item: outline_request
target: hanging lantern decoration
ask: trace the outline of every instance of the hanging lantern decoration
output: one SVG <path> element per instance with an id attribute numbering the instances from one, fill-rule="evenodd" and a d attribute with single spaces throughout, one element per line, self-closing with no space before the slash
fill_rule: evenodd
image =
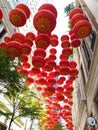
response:
<path id="1" fill-rule="evenodd" d="M 9 19 L 12 24 L 17 27 L 21 27 L 25 25 L 26 23 L 27 18 L 24 12 L 21 10 L 17 8 L 18 9 L 14 8 L 16 9 L 12 9 L 9 13 Z"/>
<path id="2" fill-rule="evenodd" d="M 7 43 L 5 42 L 1 42 L 0 45 L 0 49 L 5 49 L 3 50 L 7 51 Z M 0 55 L 1 56 L 2 56 L 1 52 Z"/>
<path id="3" fill-rule="evenodd" d="M 35 28 L 38 32 L 43 33 L 51 33 L 52 32 L 56 25 L 56 18 L 52 12 L 48 10 L 43 9 L 41 10 L 40 10 L 34 15 L 33 22 Z"/>
<path id="4" fill-rule="evenodd" d="M 60 86 L 59 85 L 56 89 L 57 92 L 62 93 L 63 93 L 64 89 L 64 88 Z"/>
<path id="5" fill-rule="evenodd" d="M 35 34 L 32 32 L 27 32 L 26 34 L 26 38 L 30 38 L 33 42 L 35 39 Z"/>
<path id="6" fill-rule="evenodd" d="M 48 79 L 48 83 L 49 85 L 53 85 L 56 84 L 56 80 L 54 79 L 50 79 L 52 78 Z"/>
<path id="7" fill-rule="evenodd" d="M 35 39 L 36 48 L 41 48 L 46 50 L 50 43 L 50 40 L 48 35 L 44 34 L 39 34 Z"/>
<path id="8" fill-rule="evenodd" d="M 33 45 L 33 41 L 29 38 L 25 38 L 23 42 L 23 44 L 28 44 L 31 48 Z"/>
<path id="9" fill-rule="evenodd" d="M 23 68 L 26 69 L 30 69 L 31 66 L 30 63 L 26 62 L 25 61 L 22 65 Z"/>
<path id="10" fill-rule="evenodd" d="M 28 86 L 32 84 L 33 82 L 34 84 L 34 79 L 30 77 L 27 77 L 26 80 L 25 84 Z"/>
<path id="11" fill-rule="evenodd" d="M 7 51 L 10 57 L 13 59 L 16 57 L 19 57 L 21 53 L 20 48 L 21 48 L 21 44 L 20 43 L 15 41 L 10 41 L 12 42 L 8 42 L 7 47 Z"/>
<path id="12" fill-rule="evenodd" d="M 59 101 L 63 101 L 64 99 L 64 95 L 59 93 L 56 95 L 57 100 Z"/>
<path id="13" fill-rule="evenodd" d="M 65 75 L 65 76 L 70 74 L 70 70 L 69 67 L 61 67 L 60 70 L 60 75 Z"/>
<path id="14" fill-rule="evenodd" d="M 67 47 L 62 50 L 62 54 L 68 57 L 72 54 L 72 49 Z"/>
<path id="15" fill-rule="evenodd" d="M 60 60 L 59 65 L 61 67 L 68 67 L 69 65 L 69 61 L 67 60 Z"/>
<path id="16" fill-rule="evenodd" d="M 21 54 L 19 58 L 19 61 L 22 62 L 27 62 L 28 60 L 28 56 L 25 54 Z"/>
<path id="17" fill-rule="evenodd" d="M 63 42 L 65 40 L 69 40 L 69 36 L 65 34 L 61 36 L 61 41 Z"/>
<path id="18" fill-rule="evenodd" d="M 52 60 L 56 60 L 56 55 L 51 55 L 53 54 L 49 55 L 49 59 Z"/>
<path id="19" fill-rule="evenodd" d="M 45 50 L 41 48 L 37 48 L 34 52 L 34 56 L 39 56 L 45 58 L 46 54 Z"/>
<path id="20" fill-rule="evenodd" d="M 20 71 L 19 71 L 21 75 L 28 76 L 29 71 L 25 69 L 20 69 Z"/>
<path id="21" fill-rule="evenodd" d="M 3 17 L 3 12 L 1 8 L 0 10 L 0 21 L 1 21 Z"/>
<path id="22" fill-rule="evenodd" d="M 40 68 L 36 68 L 34 67 L 32 68 L 32 72 L 35 76 L 35 74 L 39 74 L 40 72 Z"/>
<path id="23" fill-rule="evenodd" d="M 47 3 L 48 4 L 44 4 L 39 7 L 38 12 L 39 10 L 43 10 L 43 9 L 51 11 L 55 16 L 57 19 L 57 11 L 55 7 L 51 4 Z"/>
<path id="24" fill-rule="evenodd" d="M 39 56 L 33 56 L 32 59 L 32 63 L 35 68 L 40 68 L 44 66 L 45 64 L 45 62 L 44 58 L 43 58 Z"/>
<path id="25" fill-rule="evenodd" d="M 77 38 L 78 39 L 73 39 L 71 42 L 71 46 L 75 48 L 79 47 L 81 45 L 81 41 Z"/>
<path id="26" fill-rule="evenodd" d="M 60 54 L 59 58 L 61 59 L 59 60 L 68 60 L 68 57 L 70 56 L 65 56 L 64 54 Z"/>
<path id="27" fill-rule="evenodd" d="M 54 47 L 56 47 L 58 44 L 58 39 L 56 38 L 51 38 L 50 41 L 50 45 Z"/>
<path id="28" fill-rule="evenodd" d="M 76 14 L 71 18 L 70 23 L 73 28 L 74 26 L 74 25 L 78 22 L 82 20 L 87 20 L 86 16 L 82 14 L 76 13 L 78 14 Z"/>
<path id="29" fill-rule="evenodd" d="M 72 68 L 76 68 L 77 64 L 75 61 L 71 61 L 69 62 L 69 66 L 72 70 Z"/>
<path id="30" fill-rule="evenodd" d="M 79 39 L 77 35 L 74 33 L 73 32 L 70 36 L 71 41 L 72 40 L 75 39 Z"/>
<path id="31" fill-rule="evenodd" d="M 41 78 L 37 80 L 36 79 L 35 83 L 41 85 L 47 85 L 47 83 L 46 79 L 42 78 Z"/>
<path id="32" fill-rule="evenodd" d="M 26 4 L 21 3 L 21 4 L 16 5 L 16 8 L 22 10 L 25 14 L 27 18 L 27 20 L 30 16 L 30 10 Z"/>
<path id="33" fill-rule="evenodd" d="M 69 15 L 70 21 L 72 17 L 78 13 L 81 14 L 83 14 L 83 10 L 81 8 L 75 7 L 77 8 L 72 9 L 69 14 Z"/>
<path id="34" fill-rule="evenodd" d="M 74 27 L 73 30 L 74 28 L 74 32 L 78 37 L 79 38 L 84 38 L 88 36 L 92 30 L 92 26 L 91 26 L 90 22 L 89 22 L 86 20 L 82 20 L 78 22 L 77 22 Z"/>
<path id="35" fill-rule="evenodd" d="M 74 68 L 70 70 L 70 75 L 73 76 L 77 76 L 79 72 L 76 68 Z"/>
<path id="36" fill-rule="evenodd" d="M 11 38 L 9 36 L 5 36 L 4 39 L 4 40 L 6 43 L 11 41 Z"/>
<path id="37" fill-rule="evenodd" d="M 61 43 L 61 47 L 63 48 L 70 47 L 70 43 L 69 40 L 63 40 Z"/>
<path id="38" fill-rule="evenodd" d="M 57 52 L 58 51 L 54 48 L 51 48 L 50 51 L 51 54 L 56 54 Z"/>
<path id="39" fill-rule="evenodd" d="M 22 33 L 18 32 L 16 32 L 12 34 L 11 39 L 12 41 L 16 41 L 20 43 L 24 43 L 23 42 L 25 38 L 25 37 Z"/>
<path id="40" fill-rule="evenodd" d="M 58 39 L 58 36 L 55 34 L 51 34 L 50 38 L 54 38 Z"/>
<path id="41" fill-rule="evenodd" d="M 20 47 L 21 54 L 24 54 L 29 55 L 31 52 L 31 47 L 29 45 L 25 44 L 21 44 L 21 49 Z"/>

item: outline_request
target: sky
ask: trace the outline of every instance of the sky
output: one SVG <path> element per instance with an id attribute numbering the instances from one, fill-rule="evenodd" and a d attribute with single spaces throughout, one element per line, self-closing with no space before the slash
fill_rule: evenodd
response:
<path id="1" fill-rule="evenodd" d="M 61 0 L 61 2 L 58 2 L 58 0 L 54 0 L 53 3 L 56 8 L 58 13 L 57 20 L 56 28 L 53 30 L 53 32 L 59 34 L 57 35 L 61 35 L 67 33 L 68 29 L 69 31 L 68 26 L 68 17 L 64 17 L 67 15 L 64 13 L 64 8 L 69 4 L 73 2 L 75 0 Z"/>

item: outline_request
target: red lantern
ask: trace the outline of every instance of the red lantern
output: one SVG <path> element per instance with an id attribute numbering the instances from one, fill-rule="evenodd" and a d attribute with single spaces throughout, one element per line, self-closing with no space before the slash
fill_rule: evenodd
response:
<path id="1" fill-rule="evenodd" d="M 70 70 L 70 75 L 73 76 L 77 76 L 79 72 L 76 68 Z"/>
<path id="2" fill-rule="evenodd" d="M 92 30 L 92 27 L 90 23 L 86 20 L 82 20 L 78 22 L 77 22 L 74 27 L 73 30 L 74 28 L 74 32 L 78 37 L 79 38 L 84 38 L 88 36 Z"/>
<path id="3" fill-rule="evenodd" d="M 15 41 L 10 41 L 12 42 L 8 42 L 7 47 L 7 51 L 11 58 L 14 59 L 15 57 L 19 57 L 21 53 L 20 48 L 21 50 L 21 44 L 20 43 Z"/>
<path id="4" fill-rule="evenodd" d="M 56 25 L 56 18 L 53 13 L 48 10 L 43 9 L 43 10 L 38 11 L 35 15 L 33 19 L 33 22 L 34 26 L 38 32 L 45 33 L 51 33 L 55 27 Z"/>
<path id="5" fill-rule="evenodd" d="M 68 57 L 72 54 L 72 49 L 67 47 L 66 49 L 65 47 L 62 51 L 62 54 Z"/>
<path id="6" fill-rule="evenodd" d="M 56 56 L 51 54 L 50 56 L 49 54 L 49 59 L 52 60 L 56 60 Z"/>
<path id="7" fill-rule="evenodd" d="M 72 27 L 78 22 L 82 20 L 87 20 L 86 16 L 82 14 L 77 14 L 79 13 L 75 14 L 71 19 L 70 22 Z"/>
<path id="8" fill-rule="evenodd" d="M 32 59 L 32 63 L 35 68 L 40 68 L 44 66 L 45 65 L 45 61 L 42 57 L 38 56 L 33 56 Z"/>
<path id="9" fill-rule="evenodd" d="M 3 12 L 1 8 L 0 10 L 0 21 L 1 21 L 3 17 Z"/>
<path id="10" fill-rule="evenodd" d="M 38 11 L 44 9 L 51 11 L 55 16 L 57 19 L 57 11 L 55 7 L 54 6 L 54 5 L 47 3 L 48 4 L 44 4 L 39 7 Z"/>
<path id="11" fill-rule="evenodd" d="M 34 52 L 34 56 L 39 56 L 45 58 L 46 54 L 45 50 L 41 48 L 37 48 Z"/>
<path id="12" fill-rule="evenodd" d="M 26 80 L 26 85 L 28 86 L 32 84 L 33 82 L 34 84 L 34 79 L 30 77 L 27 77 Z"/>
<path id="13" fill-rule="evenodd" d="M 50 41 L 50 45 L 54 47 L 56 47 L 58 44 L 58 39 L 56 38 L 51 38 Z"/>
<path id="14" fill-rule="evenodd" d="M 25 76 L 27 76 L 29 72 L 27 71 L 29 70 L 23 69 L 22 69 L 18 72 L 21 72 L 19 73 Z"/>
<path id="15" fill-rule="evenodd" d="M 53 85 L 56 84 L 56 80 L 54 79 L 50 79 L 52 78 L 48 79 L 48 83 L 49 85 Z"/>
<path id="16" fill-rule="evenodd" d="M 32 47 L 33 45 L 33 41 L 29 38 L 25 38 L 23 42 L 23 44 L 27 44 Z"/>
<path id="17" fill-rule="evenodd" d="M 72 68 L 76 68 L 77 64 L 75 61 L 71 61 L 69 62 L 69 66 L 72 70 Z"/>
<path id="18" fill-rule="evenodd" d="M 70 47 L 70 43 L 69 40 L 64 40 L 63 42 L 62 40 L 61 47 L 63 48 Z"/>
<path id="19" fill-rule="evenodd" d="M 28 56 L 25 54 L 21 54 L 19 58 L 19 61 L 22 62 L 27 62 L 28 60 Z"/>
<path id="20" fill-rule="evenodd" d="M 59 93 L 59 94 L 56 95 L 57 100 L 60 101 L 64 100 L 64 95 L 63 95 Z"/>
<path id="21" fill-rule="evenodd" d="M 67 60 L 60 60 L 59 65 L 62 67 L 68 67 L 69 65 L 69 61 Z"/>
<path id="22" fill-rule="evenodd" d="M 54 48 L 51 48 L 50 51 L 51 54 L 56 54 L 57 52 L 58 51 Z"/>
<path id="23" fill-rule="evenodd" d="M 83 14 L 83 10 L 81 8 L 75 7 L 77 8 L 72 9 L 69 14 L 69 18 L 71 19 L 72 17 L 78 13 L 81 14 Z"/>
<path id="24" fill-rule="evenodd" d="M 31 67 L 30 63 L 26 62 L 25 62 L 22 64 L 23 68 L 28 69 Z"/>
<path id="25" fill-rule="evenodd" d="M 65 34 L 61 36 L 61 41 L 63 42 L 65 40 L 69 40 L 69 36 Z"/>
<path id="26" fill-rule="evenodd" d="M 35 40 L 35 34 L 31 32 L 27 32 L 26 34 L 26 38 L 30 38 L 32 41 Z"/>
<path id="27" fill-rule="evenodd" d="M 29 45 L 25 44 L 21 44 L 21 50 L 20 48 L 21 54 L 25 54 L 29 55 L 31 51 L 31 47 Z"/>
<path id="28" fill-rule="evenodd" d="M 61 67 L 60 70 L 60 74 L 63 75 L 69 75 L 70 74 L 70 70 L 69 67 Z"/>
<path id="29" fill-rule="evenodd" d="M 11 39 L 12 41 L 16 41 L 22 43 L 23 43 L 23 42 L 25 38 L 25 37 L 22 33 L 18 32 L 14 32 L 16 33 L 12 34 Z"/>
<path id="30" fill-rule="evenodd" d="M 49 47 L 50 41 L 49 36 L 45 34 L 39 34 L 35 39 L 35 43 L 37 48 L 47 49 L 48 45 Z"/>
<path id="31" fill-rule="evenodd" d="M 54 38 L 58 39 L 58 36 L 55 34 L 51 34 L 50 38 Z"/>
<path id="32" fill-rule="evenodd" d="M 64 89 L 63 87 L 59 86 L 56 88 L 57 93 L 58 92 L 63 93 Z"/>
<path id="33" fill-rule="evenodd" d="M 22 10 L 18 9 L 12 9 L 9 14 L 9 19 L 12 24 L 17 27 L 21 27 L 25 25 L 26 23 L 27 18 L 25 14 Z"/>
<path id="34" fill-rule="evenodd" d="M 8 36 L 5 36 L 4 39 L 5 42 L 10 42 L 11 40 L 12 39 Z"/>
<path id="35" fill-rule="evenodd" d="M 26 5 L 22 3 L 17 5 L 16 4 L 16 8 L 21 9 L 25 14 L 27 18 L 27 20 L 30 16 L 30 10 L 27 5 Z"/>
<path id="36" fill-rule="evenodd" d="M 3 50 L 7 51 L 7 43 L 5 42 L 1 42 L 0 45 L 0 49 L 5 49 Z M 1 53 L 0 55 L 1 57 Z"/>
<path id="37" fill-rule="evenodd" d="M 81 41 L 78 39 L 73 39 L 71 42 L 72 47 L 77 48 L 79 45 L 80 47 Z"/>
<path id="38" fill-rule="evenodd" d="M 32 71 L 32 73 L 35 74 L 39 74 L 40 72 L 40 68 L 34 68 L 33 66 Z"/>

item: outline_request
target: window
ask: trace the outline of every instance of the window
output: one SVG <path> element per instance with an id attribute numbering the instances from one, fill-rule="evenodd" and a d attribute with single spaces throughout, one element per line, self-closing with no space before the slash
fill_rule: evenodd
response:
<path id="1" fill-rule="evenodd" d="M 84 71 L 82 66 L 81 65 L 81 70 L 83 81 L 85 84 L 86 82 Z"/>
<path id="2" fill-rule="evenodd" d="M 91 50 L 93 51 L 95 43 L 96 35 L 96 34 L 92 29 L 92 31 L 89 36 L 89 37 L 91 44 Z"/>
<path id="3" fill-rule="evenodd" d="M 0 33 L 0 38 L 6 33 L 6 29 L 4 27 L 3 29 Z"/>
<path id="4" fill-rule="evenodd" d="M 86 45 L 84 39 L 83 42 L 83 46 L 82 46 L 84 51 L 85 57 L 87 61 L 87 67 L 89 70 L 91 63 L 91 61 L 89 53 Z"/>

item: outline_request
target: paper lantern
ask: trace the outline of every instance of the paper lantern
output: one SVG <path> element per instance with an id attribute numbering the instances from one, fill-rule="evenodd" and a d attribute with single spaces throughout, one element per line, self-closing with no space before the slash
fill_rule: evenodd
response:
<path id="1" fill-rule="evenodd" d="M 91 26 L 90 22 L 89 22 L 86 20 L 82 20 L 78 22 L 77 22 L 74 27 L 73 30 L 74 28 L 74 32 L 78 37 L 79 38 L 84 38 L 88 36 L 92 30 L 92 26 Z"/>
<path id="2" fill-rule="evenodd" d="M 51 54 L 56 54 L 57 52 L 58 51 L 54 48 L 51 48 L 50 51 Z"/>
<path id="3" fill-rule="evenodd" d="M 5 42 L 1 42 L 0 45 L 0 49 L 5 49 L 3 50 L 7 51 L 7 43 Z M 0 55 L 1 57 L 1 53 Z"/>
<path id="4" fill-rule="evenodd" d="M 63 87 L 59 86 L 56 88 L 56 92 L 57 91 L 61 93 L 63 93 L 64 89 Z"/>
<path id="5" fill-rule="evenodd" d="M 27 32 L 26 34 L 26 38 L 30 38 L 33 42 L 35 39 L 35 34 L 32 32 Z"/>
<path id="6" fill-rule="evenodd" d="M 74 8 L 70 11 L 69 16 L 70 19 L 75 15 L 78 13 L 81 14 L 83 14 L 83 10 L 80 8 L 76 7 Z"/>
<path id="7" fill-rule="evenodd" d="M 12 39 L 8 36 L 5 36 L 4 39 L 5 42 L 10 42 L 11 40 Z"/>
<path id="8" fill-rule="evenodd" d="M 25 37 L 22 33 L 18 32 L 16 32 L 12 34 L 11 39 L 12 41 L 16 41 L 22 43 L 23 43 L 24 39 L 25 41 Z"/>
<path id="9" fill-rule="evenodd" d="M 59 94 L 56 95 L 57 100 L 60 101 L 64 100 L 64 95 L 59 93 Z"/>
<path id="10" fill-rule="evenodd" d="M 37 48 L 34 52 L 34 56 L 39 56 L 45 58 L 46 54 L 45 50 L 41 48 Z"/>
<path id="11" fill-rule="evenodd" d="M 50 41 L 49 36 L 45 34 L 39 34 L 35 39 L 35 43 L 37 48 L 47 49 L 48 45 L 49 47 Z"/>
<path id="12" fill-rule="evenodd" d="M 40 68 L 44 66 L 45 64 L 45 62 L 44 58 L 43 58 L 39 56 L 33 56 L 32 59 L 32 63 L 35 68 Z"/>
<path id="13" fill-rule="evenodd" d="M 22 62 L 27 62 L 28 60 L 28 56 L 25 54 L 21 54 L 19 58 L 19 61 Z"/>
<path id="14" fill-rule="evenodd" d="M 45 64 L 42 68 L 42 70 L 49 72 L 53 70 L 53 66 L 51 66 L 47 64 Z"/>
<path id="15" fill-rule="evenodd" d="M 42 78 L 41 78 L 37 80 L 36 79 L 35 83 L 41 85 L 47 85 L 47 83 L 46 79 Z"/>
<path id="16" fill-rule="evenodd" d="M 26 4 L 21 3 L 21 4 L 16 5 L 17 10 L 18 9 L 21 9 L 25 14 L 27 18 L 27 20 L 30 16 L 30 10 Z"/>
<path id="17" fill-rule="evenodd" d="M 78 14 L 76 14 L 71 18 L 70 23 L 72 27 L 78 22 L 82 20 L 87 20 L 86 16 L 82 14 L 76 13 Z"/>
<path id="18" fill-rule="evenodd" d="M 69 67 L 61 67 L 60 70 L 60 75 L 69 75 L 70 74 L 70 70 Z"/>
<path id="19" fill-rule="evenodd" d="M 69 65 L 69 61 L 67 60 L 60 60 L 59 65 L 62 67 L 68 67 Z"/>
<path id="20" fill-rule="evenodd" d="M 70 43 L 69 40 L 63 40 L 61 43 L 61 47 L 63 48 L 70 47 Z"/>
<path id="21" fill-rule="evenodd" d="M 54 79 L 50 79 L 52 78 L 48 79 L 48 83 L 49 85 L 53 85 L 56 84 L 56 80 Z"/>
<path id="22" fill-rule="evenodd" d="M 39 7 L 38 11 L 41 10 L 45 9 L 51 11 L 55 16 L 57 19 L 57 11 L 54 5 L 47 3 L 48 4 L 44 4 Z"/>
<path id="23" fill-rule="evenodd" d="M 19 73 L 25 76 L 27 76 L 29 72 L 29 71 L 25 69 L 22 69 L 18 72 L 21 72 Z"/>
<path id="24" fill-rule="evenodd" d="M 39 74 L 40 72 L 40 68 L 37 68 L 33 67 L 32 69 L 32 73 L 35 74 Z"/>
<path id="25" fill-rule="evenodd" d="M 34 84 L 34 79 L 30 77 L 27 77 L 26 80 L 26 85 L 28 86 L 32 84 L 33 82 Z"/>
<path id="26" fill-rule="evenodd" d="M 17 27 L 21 27 L 25 25 L 26 23 L 27 18 L 25 14 L 22 10 L 18 9 L 14 8 L 16 9 L 12 9 L 9 14 L 9 19 L 12 24 Z"/>
<path id="27" fill-rule="evenodd" d="M 58 44 L 58 39 L 56 38 L 51 38 L 50 41 L 50 45 L 54 47 L 56 47 Z"/>
<path id="28" fill-rule="evenodd" d="M 41 77 L 46 77 L 47 76 L 47 72 L 43 71 L 41 71 L 40 74 Z"/>
<path id="29" fill-rule="evenodd" d="M 69 56 L 63 55 L 65 54 L 60 54 L 59 58 L 61 59 L 59 60 L 67 60 Z"/>
<path id="30" fill-rule="evenodd" d="M 56 60 L 56 55 L 50 54 L 49 57 L 50 60 Z"/>
<path id="31" fill-rule="evenodd" d="M 73 76 L 77 76 L 79 72 L 76 68 L 74 68 L 70 70 L 70 75 Z"/>
<path id="32" fill-rule="evenodd" d="M 65 34 L 61 36 L 61 41 L 63 42 L 65 40 L 69 40 L 69 36 Z"/>
<path id="33" fill-rule="evenodd" d="M 62 54 L 68 57 L 72 54 L 72 49 L 67 47 L 66 49 L 65 47 L 62 51 Z"/>
<path id="34" fill-rule="evenodd" d="M 70 61 L 69 63 L 69 67 L 72 68 L 76 68 L 77 64 L 75 61 Z"/>
<path id="35" fill-rule="evenodd" d="M 51 34 L 50 38 L 54 38 L 58 39 L 58 36 L 55 34 Z"/>
<path id="36" fill-rule="evenodd" d="M 79 47 L 81 45 L 81 41 L 78 39 L 73 39 L 71 42 L 71 46 L 75 48 Z"/>
<path id="37" fill-rule="evenodd" d="M 52 32 L 56 25 L 56 18 L 53 13 L 48 10 L 43 9 L 43 10 L 38 11 L 34 16 L 33 21 L 34 26 L 37 31 L 43 33 L 51 33 Z"/>
<path id="38" fill-rule="evenodd" d="M 75 39 L 79 39 L 77 35 L 73 32 L 70 36 L 71 41 L 72 40 Z"/>
<path id="39" fill-rule="evenodd" d="M 29 45 L 25 44 L 21 44 L 21 49 L 20 47 L 21 54 L 25 54 L 29 55 L 31 52 L 31 47 Z"/>
<path id="40" fill-rule="evenodd" d="M 33 41 L 29 38 L 25 38 L 23 42 L 23 44 L 27 44 L 32 47 L 33 45 Z"/>
<path id="41" fill-rule="evenodd" d="M 20 48 L 21 50 L 21 44 L 18 42 L 14 41 L 10 41 L 9 43 L 8 41 L 7 47 L 7 51 L 11 58 L 14 59 L 15 57 L 19 57 L 21 53 Z"/>
<path id="42" fill-rule="evenodd" d="M 26 62 L 25 62 L 22 64 L 23 68 L 28 69 L 31 67 L 30 63 Z"/>

